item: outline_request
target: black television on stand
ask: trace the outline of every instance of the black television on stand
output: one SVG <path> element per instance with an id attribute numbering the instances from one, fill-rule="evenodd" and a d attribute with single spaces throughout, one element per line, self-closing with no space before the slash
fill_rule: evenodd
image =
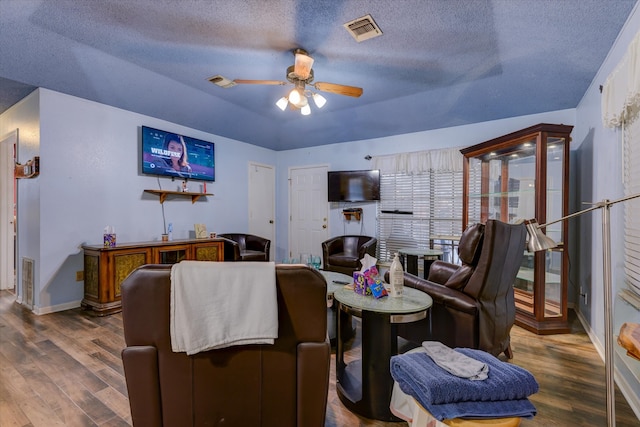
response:
<path id="1" fill-rule="evenodd" d="M 376 201 L 380 200 L 380 170 L 356 170 L 352 171 L 328 171 L 328 202 L 355 202 Z"/>
<path id="2" fill-rule="evenodd" d="M 141 133 L 141 167 L 142 173 L 146 174 L 176 178 L 186 180 L 215 181 L 215 143 L 145 126 L 142 126 Z"/>

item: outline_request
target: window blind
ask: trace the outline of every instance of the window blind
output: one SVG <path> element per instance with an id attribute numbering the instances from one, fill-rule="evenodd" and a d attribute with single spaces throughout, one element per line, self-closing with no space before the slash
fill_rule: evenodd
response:
<path id="1" fill-rule="evenodd" d="M 624 266 L 626 279 L 629 289 L 640 295 L 640 204 L 637 199 L 624 204 L 625 254 Z M 629 120 L 624 126 L 625 153 L 624 176 L 624 190 L 625 196 L 640 193 L 640 106 L 636 105 L 632 110 Z"/>
<path id="2" fill-rule="evenodd" d="M 425 249 L 430 247 L 432 236 L 445 235 L 461 235 L 463 203 L 462 197 L 463 175 L 461 170 L 452 171 L 450 170 L 440 171 L 431 170 L 427 173 L 411 174 L 403 172 L 381 173 L 381 198 L 378 208 L 377 232 L 378 238 L 378 259 L 383 262 L 390 262 L 395 252 L 402 248 L 416 248 Z"/>

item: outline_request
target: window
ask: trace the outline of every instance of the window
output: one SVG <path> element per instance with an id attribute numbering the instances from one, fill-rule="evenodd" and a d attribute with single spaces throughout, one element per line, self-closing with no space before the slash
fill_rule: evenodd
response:
<path id="1" fill-rule="evenodd" d="M 378 243 L 378 259 L 383 262 L 390 262 L 395 252 L 402 248 L 420 248 L 441 247 L 441 238 L 461 235 L 463 203 L 462 194 L 463 183 L 462 164 L 462 155 L 457 148 L 399 155 L 395 160 L 390 157 L 374 159 L 375 167 L 381 169 L 381 192 L 378 207 L 377 233 Z M 414 165 L 399 168 L 397 164 Z"/>
<path id="2" fill-rule="evenodd" d="M 624 204 L 625 208 L 624 212 L 625 218 L 625 261 L 624 261 L 626 280 L 631 290 L 640 296 L 640 203 L 636 200 Z M 624 191 L 626 197 L 640 192 L 640 110 L 637 106 L 630 120 L 625 126 L 624 135 L 625 144 L 624 185 Z"/>

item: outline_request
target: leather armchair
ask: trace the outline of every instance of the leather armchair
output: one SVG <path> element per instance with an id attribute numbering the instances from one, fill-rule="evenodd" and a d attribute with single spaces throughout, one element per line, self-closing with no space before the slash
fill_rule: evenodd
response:
<path id="1" fill-rule="evenodd" d="M 322 243 L 323 257 L 323 269 L 329 271 L 333 271 L 349 275 L 350 276 L 356 271 L 360 270 L 362 266 L 360 260 L 367 254 L 376 257 L 377 239 L 369 236 L 353 235 L 336 236 Z"/>
<path id="2" fill-rule="evenodd" d="M 237 233 L 228 233 L 224 234 L 219 234 L 218 237 L 225 239 L 224 248 L 224 257 L 225 261 L 269 261 L 270 240 L 257 236 L 249 234 Z"/>
<path id="3" fill-rule="evenodd" d="M 121 351 L 133 423 L 134 427 L 147 426 L 180 427 L 185 426 L 275 426 L 324 427 L 328 391 L 330 364 L 330 345 L 327 338 L 326 281 L 320 273 L 305 266 L 295 265 L 276 265 L 276 277 L 279 331 L 274 345 L 253 345 L 235 346 L 188 355 L 172 352 L 170 333 L 171 265 L 145 265 L 134 271 L 122 284 L 122 311 L 126 348 Z"/>
<path id="4" fill-rule="evenodd" d="M 462 265 L 451 264 L 443 261 L 436 261 L 431 265 L 427 281 L 405 272 L 404 285 L 421 290 L 429 294 L 433 300 L 430 317 L 421 321 L 398 326 L 398 335 L 418 345 L 424 340 L 439 341 L 452 348 L 461 347 L 480 349 L 497 356 L 504 351 L 508 358 L 513 357 L 510 345 L 510 332 L 515 320 L 515 306 L 513 286 L 524 255 L 526 232 L 523 224 L 508 224 L 495 220 L 488 220 L 486 224 L 474 224 L 468 227 L 460 238 L 458 252 Z"/>

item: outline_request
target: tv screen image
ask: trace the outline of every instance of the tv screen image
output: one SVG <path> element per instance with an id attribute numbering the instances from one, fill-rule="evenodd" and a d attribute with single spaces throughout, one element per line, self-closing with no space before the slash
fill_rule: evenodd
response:
<path id="1" fill-rule="evenodd" d="M 142 125 L 142 173 L 183 179 L 207 181 L 215 181 L 215 166 L 214 143 L 178 134 L 149 127 Z"/>
<path id="2" fill-rule="evenodd" d="M 373 201 L 380 200 L 380 170 L 359 170 L 357 171 L 332 171 L 328 172 L 328 202 L 352 202 Z"/>

